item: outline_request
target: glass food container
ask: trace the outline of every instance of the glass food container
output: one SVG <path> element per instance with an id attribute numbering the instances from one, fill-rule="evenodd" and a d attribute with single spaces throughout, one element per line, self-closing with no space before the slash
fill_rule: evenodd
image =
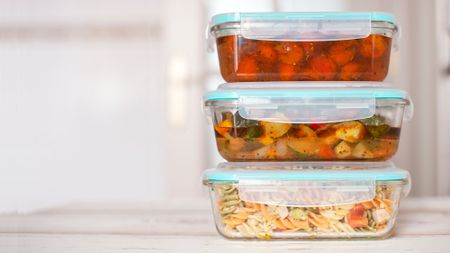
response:
<path id="1" fill-rule="evenodd" d="M 399 144 L 402 120 L 412 118 L 412 104 L 408 94 L 404 91 L 392 88 L 382 83 L 358 82 L 282 82 L 276 83 L 265 82 L 261 83 L 237 83 L 233 85 L 222 85 L 217 89 L 206 94 L 204 104 L 206 113 L 212 118 L 218 150 L 222 157 L 229 161 L 293 161 L 354 160 L 377 161 L 390 159 L 396 152 Z"/>
<path id="2" fill-rule="evenodd" d="M 400 199 L 408 194 L 410 187 L 409 173 L 396 167 L 390 162 L 371 163 L 315 162 L 317 163 L 224 163 L 219 165 L 217 169 L 207 170 L 204 174 L 204 184 L 209 187 L 216 227 L 221 236 L 232 239 L 301 239 L 332 238 L 336 239 L 357 238 L 387 238 L 393 230 L 398 210 Z"/>
<path id="3" fill-rule="evenodd" d="M 222 76 L 226 82 L 283 81 L 325 80 L 364 81 L 383 81 L 387 75 L 389 66 L 391 47 L 397 43 L 398 27 L 394 16 L 388 13 L 372 12 L 330 12 L 308 13 L 274 12 L 263 13 L 229 13 L 213 16 L 208 29 L 208 38 L 211 49 L 215 41 Z"/>

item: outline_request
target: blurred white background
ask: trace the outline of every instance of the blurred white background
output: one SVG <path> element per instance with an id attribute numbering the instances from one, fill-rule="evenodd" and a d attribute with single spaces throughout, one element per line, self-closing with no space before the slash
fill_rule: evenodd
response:
<path id="1" fill-rule="evenodd" d="M 395 14 L 401 25 L 400 51 L 393 53 L 388 81 L 410 92 L 415 102 L 415 118 L 403 127 L 401 146 L 395 160 L 398 166 L 410 170 L 413 176 L 413 196 L 450 195 L 450 116 L 449 41 L 450 21 L 448 0 L 377 0 L 257 0 L 65 0 L 17 0 L 0 2 L 0 212 L 25 211 L 77 201 L 144 201 L 182 198 L 186 199 L 202 197 L 201 172 L 221 161 L 213 143 L 212 128 L 201 112 L 201 100 L 203 93 L 223 82 L 218 71 L 217 55 L 206 53 L 205 31 L 209 17 L 216 13 L 244 11 L 387 11 Z"/>

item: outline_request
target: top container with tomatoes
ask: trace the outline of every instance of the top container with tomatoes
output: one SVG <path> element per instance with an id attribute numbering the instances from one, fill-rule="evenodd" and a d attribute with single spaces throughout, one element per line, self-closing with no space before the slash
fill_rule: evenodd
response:
<path id="1" fill-rule="evenodd" d="M 329 12 L 315 13 L 267 12 L 265 13 L 230 13 L 217 15 L 212 18 L 208 31 L 209 39 L 215 41 L 219 59 L 221 73 L 225 81 L 230 82 L 289 81 L 383 81 L 388 73 L 391 49 L 395 45 L 398 34 L 398 27 L 394 17 L 389 13 L 369 12 Z"/>

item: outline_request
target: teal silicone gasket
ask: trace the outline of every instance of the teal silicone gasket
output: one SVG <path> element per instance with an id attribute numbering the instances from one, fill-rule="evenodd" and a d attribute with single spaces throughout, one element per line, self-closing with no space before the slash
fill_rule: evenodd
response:
<path id="1" fill-rule="evenodd" d="M 241 22 L 241 16 L 256 18 L 260 18 L 266 20 L 324 20 L 322 19 L 331 20 L 360 20 L 365 18 L 370 17 L 371 21 L 389 22 L 396 25 L 396 20 L 395 16 L 389 13 L 383 12 L 258 12 L 250 12 L 248 13 L 225 13 L 216 15 L 212 17 L 211 22 L 212 26 L 225 23 L 234 22 Z"/>
<path id="2" fill-rule="evenodd" d="M 314 170 L 265 171 L 253 170 L 234 170 L 212 169 L 204 172 L 204 179 L 211 182 L 238 182 L 242 180 L 254 180 L 269 181 L 273 180 L 286 181 L 362 181 L 366 180 L 383 181 L 400 181 L 407 180 L 409 176 L 407 171 L 398 169 L 376 170 L 345 170 L 347 171 L 339 170 L 322 170 L 318 169 Z"/>
<path id="3" fill-rule="evenodd" d="M 357 89 L 352 89 L 238 89 L 226 89 L 222 90 L 220 89 L 208 92 L 204 98 L 207 101 L 239 100 L 241 97 L 282 98 L 364 98 L 387 99 L 407 99 L 408 95 L 405 91 L 392 89 L 365 89 L 361 88 Z"/>

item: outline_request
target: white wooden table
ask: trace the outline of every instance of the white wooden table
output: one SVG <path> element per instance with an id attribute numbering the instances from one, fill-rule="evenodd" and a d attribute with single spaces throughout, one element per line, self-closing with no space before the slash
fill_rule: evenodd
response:
<path id="1" fill-rule="evenodd" d="M 6 214 L 0 216 L 0 252 L 11 253 L 19 252 L 24 253 L 56 252 L 60 253 L 87 252 L 101 253 L 106 252 L 211 252 L 215 253 L 224 252 L 230 253 L 273 252 L 356 252 L 360 253 L 379 252 L 422 252 L 427 253 L 450 252 L 450 198 L 438 199 L 407 199 L 403 202 L 395 235 L 391 238 L 386 240 L 324 241 L 233 241 L 221 238 L 215 231 L 209 205 L 207 200 L 174 201 L 166 203 L 129 204 L 98 204 L 88 203 L 65 206 L 27 214 Z"/>

